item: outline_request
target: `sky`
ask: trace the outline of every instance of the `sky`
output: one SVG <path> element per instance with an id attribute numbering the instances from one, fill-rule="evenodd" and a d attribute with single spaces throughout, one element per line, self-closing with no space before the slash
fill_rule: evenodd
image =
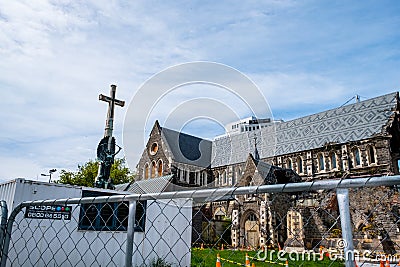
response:
<path id="1" fill-rule="evenodd" d="M 252 80 L 263 94 L 275 119 L 288 120 L 340 106 L 358 93 L 362 100 L 399 90 L 400 62 L 400 1 L 312 1 L 273 0 L 257 1 L 122 1 L 16 0 L 0 2 L 0 180 L 4 181 L 20 177 L 36 180 L 49 180 L 41 174 L 55 168 L 53 179 L 57 178 L 62 169 L 73 171 L 80 165 L 96 157 L 96 148 L 104 132 L 107 104 L 98 100 L 98 94 L 108 95 L 111 84 L 117 84 L 117 98 L 126 101 L 126 107 L 116 107 L 114 133 L 123 150 L 119 156 L 123 156 L 127 150 L 138 158 L 144 149 L 144 144 L 126 148 L 123 143 L 123 131 L 128 108 L 141 86 L 158 73 L 171 67 L 188 62 L 207 61 L 223 64 L 238 71 Z M 151 114 L 135 114 L 147 118 L 146 124 L 137 126 L 146 136 L 157 118 L 165 119 L 165 114 L 173 113 L 177 104 L 204 97 L 235 107 L 235 99 L 225 91 L 211 85 L 188 85 L 161 97 Z M 190 125 L 179 125 L 188 132 L 206 137 L 219 134 L 223 129 L 220 122 L 200 118 Z M 245 111 L 238 111 L 239 118 L 248 115 Z"/>

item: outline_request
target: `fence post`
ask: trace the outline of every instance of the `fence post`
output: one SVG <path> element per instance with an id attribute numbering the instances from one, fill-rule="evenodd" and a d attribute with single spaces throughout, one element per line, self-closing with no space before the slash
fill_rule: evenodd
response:
<path id="1" fill-rule="evenodd" d="M 3 250 L 3 247 L 6 230 L 7 225 L 8 211 L 7 205 L 6 201 L 2 200 L 0 202 L 1 209 L 0 228 L 0 258 L 1 258 Z"/>
<path id="2" fill-rule="evenodd" d="M 6 262 L 8 257 L 8 253 L 11 236 L 13 225 L 14 222 L 17 215 L 22 209 L 23 208 L 22 204 L 19 204 L 18 206 L 14 208 L 10 214 L 9 219 L 8 217 L 7 225 L 5 233 L 3 247 L 2 246 L 1 262 L 0 266 L 3 267 L 7 266 L 6 265 Z"/>
<path id="3" fill-rule="evenodd" d="M 345 266 L 348 267 L 355 267 L 354 262 L 355 258 L 354 251 L 353 239 L 351 221 L 349 206 L 349 190 L 346 188 L 340 188 L 336 189 L 338 205 L 339 207 L 341 226 L 342 232 L 342 236 L 344 248 Z"/>
<path id="4" fill-rule="evenodd" d="M 136 207 L 136 200 L 131 200 L 130 199 L 129 204 L 128 225 L 127 234 L 125 263 L 125 267 L 130 267 L 132 266 L 133 254 L 134 234 L 135 221 Z"/>

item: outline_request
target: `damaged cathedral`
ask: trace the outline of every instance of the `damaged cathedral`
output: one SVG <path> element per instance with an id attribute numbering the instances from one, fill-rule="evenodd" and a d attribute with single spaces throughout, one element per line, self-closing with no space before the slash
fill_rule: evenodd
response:
<path id="1" fill-rule="evenodd" d="M 137 166 L 137 182 L 174 185 L 164 187 L 159 190 L 167 191 L 190 187 L 196 188 L 241 187 L 256 185 L 282 184 L 325 179 L 350 179 L 360 177 L 384 176 L 399 174 L 400 156 L 400 139 L 399 94 L 396 92 L 311 115 L 284 122 L 251 117 L 226 125 L 226 135 L 216 137 L 211 141 L 162 127 L 155 122 L 144 150 Z M 202 212 L 194 212 L 193 223 L 194 231 L 192 243 L 211 240 L 217 231 L 223 232 L 226 244 L 235 247 L 259 247 L 265 245 L 312 248 L 322 240 L 321 233 L 337 234 L 340 227 L 329 229 L 326 222 L 333 219 L 325 214 L 337 214 L 337 206 L 334 192 L 325 191 L 300 194 L 269 194 L 236 196 L 234 199 L 224 198 L 195 207 Z M 392 188 L 382 187 L 359 192 L 355 189 L 350 199 L 358 203 L 358 207 L 362 212 L 352 214 L 353 228 L 361 230 L 355 233 L 355 238 L 364 239 L 371 233 L 366 223 L 370 218 L 363 217 L 363 210 L 368 215 L 376 198 L 383 194 L 391 196 L 377 213 L 384 213 L 386 208 L 391 210 L 379 226 L 379 231 L 386 231 L 393 240 L 400 240 L 399 228 L 385 227 L 389 222 L 395 226 L 397 221 L 393 212 L 393 207 L 400 204 L 396 202 L 398 192 Z M 214 224 L 214 233 L 209 235 L 203 220 L 211 220 Z M 229 231 L 224 231 L 225 224 L 229 224 Z"/>

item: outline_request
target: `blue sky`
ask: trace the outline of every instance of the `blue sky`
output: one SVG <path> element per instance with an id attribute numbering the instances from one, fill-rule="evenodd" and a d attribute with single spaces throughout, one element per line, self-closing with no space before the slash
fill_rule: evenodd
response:
<path id="1" fill-rule="evenodd" d="M 117 97 L 129 103 L 138 88 L 153 75 L 170 66 L 191 61 L 212 61 L 228 65 L 242 72 L 256 83 L 267 99 L 275 118 L 287 120 L 339 106 L 358 93 L 364 99 L 399 90 L 400 60 L 400 3 L 396 1 L 177 1 L 97 1 L 40 0 L 36 1 L 0 1 L 0 97 L 2 101 L 0 113 L 0 180 L 6 180 L 20 177 L 43 180 L 40 173 L 47 173 L 50 168 L 75 170 L 78 165 L 95 158 L 95 150 L 104 130 L 106 104 L 98 101 L 98 93 L 109 94 L 109 84 L 118 84 Z M 115 134 L 120 145 L 126 107 L 116 110 Z M 180 95 L 182 101 L 198 95 L 198 89 L 192 88 Z M 139 155 L 144 147 L 131 148 Z"/>

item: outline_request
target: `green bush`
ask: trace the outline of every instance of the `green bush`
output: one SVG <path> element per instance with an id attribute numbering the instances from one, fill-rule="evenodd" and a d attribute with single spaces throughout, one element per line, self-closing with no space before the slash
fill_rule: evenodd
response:
<path id="1" fill-rule="evenodd" d="M 172 265 L 168 263 L 164 260 L 160 258 L 156 258 L 158 259 L 153 259 L 150 264 L 149 266 L 152 267 L 172 267 Z"/>

